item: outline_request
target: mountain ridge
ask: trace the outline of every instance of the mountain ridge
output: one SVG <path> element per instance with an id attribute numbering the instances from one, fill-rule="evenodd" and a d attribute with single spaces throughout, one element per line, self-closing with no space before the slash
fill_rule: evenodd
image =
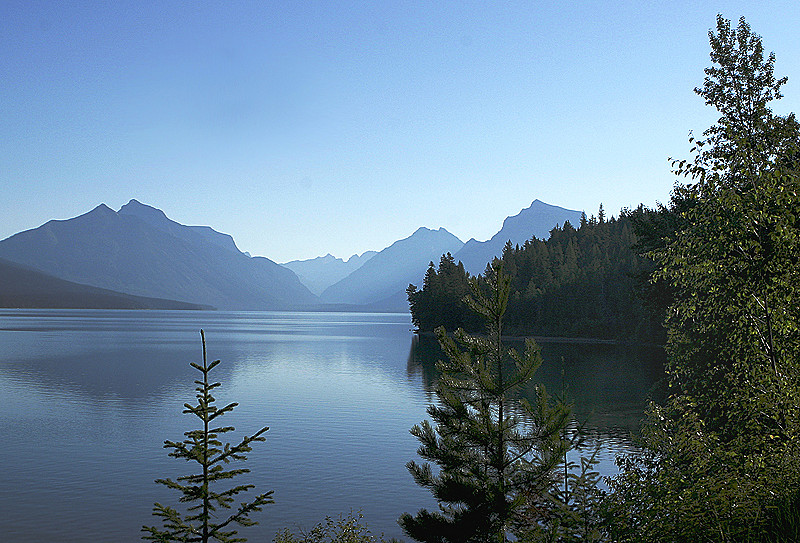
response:
<path id="1" fill-rule="evenodd" d="M 343 279 L 360 267 L 371 258 L 379 252 L 376 251 L 366 251 L 360 255 L 356 254 L 352 255 L 346 260 L 335 257 L 329 253 L 324 256 L 303 260 L 296 260 L 280 264 L 296 273 L 301 282 L 314 294 L 319 295 L 328 287 Z"/>
<path id="2" fill-rule="evenodd" d="M 430 261 L 438 261 L 442 254 L 456 251 L 464 245 L 462 241 L 442 227 L 435 230 L 420 226 L 412 235 L 395 242 L 372 257 L 355 271 L 343 279 L 327 288 L 320 296 L 322 303 L 342 303 L 358 305 L 378 304 L 377 308 L 382 300 L 392 300 L 391 304 L 387 302 L 385 309 L 397 310 L 395 299 L 399 291 L 404 293 L 409 283 L 418 282 L 422 279 Z"/>
<path id="3" fill-rule="evenodd" d="M 168 218 L 162 210 L 142 203 L 135 199 L 131 199 L 127 204 L 123 205 L 117 213 L 133 215 L 153 226 L 191 243 L 198 244 L 209 242 L 236 253 L 241 253 L 232 236 L 219 232 L 208 226 L 186 226 Z"/>
<path id="4" fill-rule="evenodd" d="M 549 237 L 549 233 L 556 225 L 563 226 L 565 221 L 569 221 L 573 226 L 577 227 L 583 212 L 564 208 L 543 202 L 536 198 L 529 207 L 522 209 L 518 214 L 504 218 L 501 229 L 488 240 L 481 242 L 472 238 L 457 252 L 453 254 L 455 262 L 461 261 L 468 272 L 473 275 L 483 273 L 487 264 L 495 257 L 501 255 L 504 244 L 510 240 L 512 244 L 522 244 L 534 236 L 540 239 L 545 239 Z"/>
<path id="5" fill-rule="evenodd" d="M 464 243 L 444 228 L 419 227 L 410 236 L 396 241 L 382 250 L 353 255 L 346 260 L 329 254 L 311 259 L 290 261 L 280 265 L 265 257 L 252 257 L 238 248 L 232 236 L 219 232 L 208 226 L 185 226 L 171 219 L 161 210 L 132 198 L 116 212 L 103 202 L 84 214 L 66 220 L 53 220 L 0 241 L 0 256 L 64 280 L 135 296 L 167 299 L 228 309 L 324 309 L 324 305 L 405 311 L 404 292 L 409 283 L 420 284 L 430 261 L 437 262 L 443 254 L 449 253 L 473 275 L 481 273 L 492 258 L 500 255 L 507 240 L 520 245 L 533 237 L 547 238 L 552 228 L 568 221 L 578 226 L 582 212 L 547 204 L 537 199 L 517 214 L 504 219 L 501 229 L 488 240 L 481 242 L 473 238 Z"/>
<path id="6" fill-rule="evenodd" d="M 302 284 L 294 273 L 263 257 L 252 258 L 226 247 L 225 235 L 186 227 L 168 219 L 162 219 L 155 208 L 135 210 L 118 213 L 102 203 L 90 211 L 70 219 L 49 221 L 40 227 L 22 232 L 0 241 L 0 256 L 65 280 L 139 296 L 170 299 L 234 310 L 283 309 L 317 303 L 317 298 Z M 140 217 L 142 213 L 149 213 L 152 219 L 162 224 L 155 226 Z M 209 236 L 216 237 L 216 242 L 202 239 Z"/>

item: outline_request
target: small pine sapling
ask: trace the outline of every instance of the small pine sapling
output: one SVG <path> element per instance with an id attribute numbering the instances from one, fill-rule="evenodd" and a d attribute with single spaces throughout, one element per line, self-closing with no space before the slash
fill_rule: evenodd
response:
<path id="1" fill-rule="evenodd" d="M 179 477 L 174 481 L 170 479 L 156 479 L 158 483 L 181 492 L 179 502 L 189 504 L 184 515 L 172 507 L 154 503 L 153 515 L 162 518 L 163 528 L 143 525 L 143 539 L 164 542 L 180 541 L 185 542 L 206 542 L 214 540 L 225 543 L 246 541 L 246 538 L 238 537 L 236 529 L 231 529 L 232 525 L 250 526 L 258 523 L 248 517 L 251 513 L 260 511 L 262 506 L 273 503 L 272 491 L 255 496 L 252 501 L 239 504 L 235 512 L 219 523 L 216 517 L 217 509 L 231 509 L 236 495 L 254 488 L 253 484 L 244 484 L 220 491 L 212 489 L 212 484 L 249 472 L 246 468 L 224 469 L 232 461 L 244 461 L 252 443 L 258 441 L 266 441 L 263 435 L 269 428 L 264 427 L 250 437 L 245 436 L 238 445 L 223 444 L 217 436 L 236 430 L 231 426 L 212 427 L 212 422 L 222 415 L 233 410 L 239 403 L 232 403 L 220 408 L 216 407 L 212 390 L 220 386 L 219 382 L 209 383 L 209 372 L 219 364 L 220 359 L 208 364 L 204 333 L 201 329 L 203 356 L 203 366 L 192 362 L 191 366 L 202 373 L 202 380 L 195 380 L 197 405 L 184 404 L 183 413 L 194 414 L 202 423 L 202 428 L 185 432 L 186 439 L 180 442 L 164 441 L 164 448 L 172 449 L 169 456 L 199 464 L 198 473 Z"/>

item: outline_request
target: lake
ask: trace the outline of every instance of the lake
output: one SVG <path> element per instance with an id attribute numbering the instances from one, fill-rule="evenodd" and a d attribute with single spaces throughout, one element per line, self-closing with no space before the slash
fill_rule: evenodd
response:
<path id="1" fill-rule="evenodd" d="M 235 400 L 241 405 L 220 420 L 237 430 L 223 436 L 233 443 L 267 425 L 266 443 L 256 443 L 244 465 L 253 471 L 233 481 L 256 484 L 256 491 L 273 490 L 275 502 L 253 517 L 260 525 L 239 530 L 249 541 L 270 542 L 280 528 L 309 527 L 330 515 L 361 510 L 373 532 L 402 538 L 396 519 L 402 513 L 436 506 L 429 493 L 415 485 L 404 464 L 416 457 L 417 442 L 408 430 L 427 416 L 426 407 L 434 398 L 436 350 L 424 339 L 415 339 L 409 314 L 80 310 L 0 310 L 0 430 L 6 444 L 0 453 L 0 534 L 9 542 L 119 542 L 140 540 L 142 524 L 161 525 L 151 514 L 154 501 L 175 505 L 178 494 L 154 483 L 154 479 L 188 474 L 189 463 L 168 457 L 163 440 L 181 440 L 185 431 L 195 428 L 195 417 L 181 413 L 184 402 L 194 403 L 194 381 L 199 374 L 188 362 L 203 363 L 199 329 L 205 329 L 209 360 L 223 360 L 210 376 L 223 384 L 216 394 L 219 406 Z M 656 388 L 662 373 L 659 349 L 646 347 L 543 343 L 544 362 L 539 376 L 553 394 L 565 389 L 595 442 L 602 445 L 600 472 L 614 473 L 613 455 L 631 449 L 630 435 L 638 423 L 647 398 Z"/>

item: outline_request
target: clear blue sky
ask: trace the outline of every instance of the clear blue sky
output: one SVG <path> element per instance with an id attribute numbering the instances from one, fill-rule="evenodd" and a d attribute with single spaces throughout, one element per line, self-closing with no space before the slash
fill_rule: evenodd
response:
<path id="1" fill-rule="evenodd" d="M 800 3 L 794 1 L 552 2 L 148 2 L 2 1 L 0 12 L 0 237 L 86 212 L 102 202 L 116 209 L 132 198 L 158 207 L 183 224 L 205 224 L 233 235 L 241 249 L 281 262 L 331 253 L 341 257 L 383 247 L 423 226 L 444 227 L 463 239 L 488 239 L 505 219 L 536 199 L 593 214 L 602 201 L 607 212 L 667 200 L 674 181 L 667 158 L 688 156 L 688 131 L 702 132 L 716 117 L 692 91 L 702 82 L 709 51 L 707 36 L 718 12 L 735 21 L 743 15 L 777 57 L 776 74 L 790 76 L 776 112 L 800 111 Z"/>

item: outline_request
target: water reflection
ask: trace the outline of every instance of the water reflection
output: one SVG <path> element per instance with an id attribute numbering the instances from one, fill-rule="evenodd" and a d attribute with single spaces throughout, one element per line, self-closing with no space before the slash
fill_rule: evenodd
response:
<path id="1" fill-rule="evenodd" d="M 663 395 L 665 351 L 660 346 L 572 343 L 540 341 L 543 363 L 536 374 L 535 382 L 543 384 L 551 395 L 566 394 L 577 420 L 584 421 L 589 432 L 601 439 L 612 437 L 630 442 L 630 434 L 638 429 L 648 399 L 660 400 Z M 435 363 L 444 356 L 435 338 L 428 336 L 414 336 L 408 356 L 407 371 L 410 378 L 420 378 L 431 399 L 438 376 Z M 523 341 L 508 341 L 508 345 L 521 351 L 525 347 Z M 531 398 L 534 384 L 524 394 Z"/>
<path id="2" fill-rule="evenodd" d="M 276 504 L 266 508 L 258 526 L 244 534 L 253 541 L 270 541 L 280 527 L 305 526 L 342 511 L 363 509 L 372 526 L 392 537 L 401 535 L 395 519 L 404 511 L 431 506 L 429 496 L 415 484 L 404 468 L 418 446 L 407 430 L 424 417 L 427 398 L 420 382 L 408 379 L 406 363 L 411 335 L 408 315 L 118 311 L 0 310 L 0 394 L 6 407 L 0 425 L 5 441 L 0 460 L 8 469 L 0 471 L 0 486 L 16 491 L 0 494 L 0 532 L 11 541 L 137 541 L 141 524 L 154 522 L 150 515 L 153 501 L 175 502 L 176 496 L 152 482 L 155 478 L 183 476 L 187 468 L 168 457 L 162 447 L 164 439 L 179 439 L 192 423 L 180 410 L 194 395 L 195 372 L 187 362 L 201 360 L 199 328 L 206 330 L 210 358 L 223 360 L 212 376 L 223 383 L 218 395 L 219 403 L 241 402 L 226 422 L 237 427 L 237 436 L 268 424 L 267 443 L 255 447 L 248 461 L 249 480 L 262 490 L 275 490 Z"/>
<path id="3" fill-rule="evenodd" d="M 275 490 L 276 504 L 265 508 L 260 525 L 244 534 L 252 541 L 269 541 L 280 527 L 308 526 L 331 514 L 362 508 L 372 528 L 391 537 L 402 535 L 395 521 L 401 512 L 436 507 L 429 493 L 415 485 L 404 465 L 416 456 L 417 442 L 408 430 L 426 417 L 437 377 L 434 361 L 442 355 L 434 341 L 412 335 L 409 315 L 387 314 L 45 310 L 0 310 L 0 395 L 5 403 L 0 428 L 5 441 L 0 456 L 0 487 L 15 491 L 0 494 L 0 533 L 9 541 L 130 541 L 138 539 L 140 525 L 150 522 L 153 501 L 173 502 L 177 497 L 152 482 L 156 478 L 185 475 L 186 468 L 168 457 L 162 446 L 165 439 L 179 439 L 192 423 L 180 410 L 194 397 L 195 372 L 187 363 L 201 360 L 199 328 L 205 329 L 211 359 L 223 360 L 213 377 L 223 384 L 217 399 L 241 403 L 228 421 L 243 433 L 268 425 L 267 442 L 254 449 L 247 466 L 252 470 L 248 480 L 262 490 Z M 561 357 L 567 386 L 580 416 L 588 416 L 608 462 L 630 442 L 626 433 L 637 424 L 645 400 L 660 376 L 660 363 L 646 357 L 641 349 L 543 344 L 545 363 L 538 375 L 553 393 L 561 387 Z"/>

